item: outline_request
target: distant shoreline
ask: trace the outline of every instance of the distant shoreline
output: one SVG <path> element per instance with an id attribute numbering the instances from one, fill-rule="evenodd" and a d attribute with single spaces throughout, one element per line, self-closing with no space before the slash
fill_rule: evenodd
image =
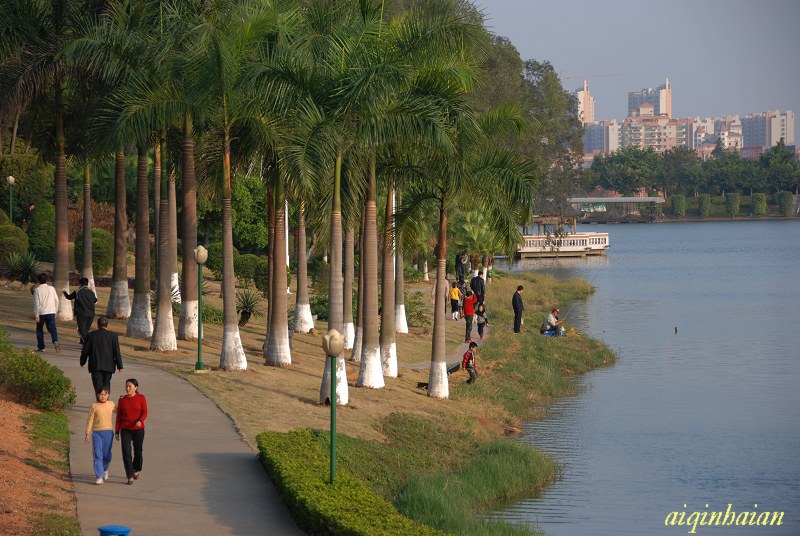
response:
<path id="1" fill-rule="evenodd" d="M 671 223 L 708 222 L 742 222 L 765 221 L 794 220 L 800 220 L 800 216 L 755 216 L 723 217 L 716 216 L 703 218 L 698 217 L 694 218 L 666 218 L 651 222 L 581 222 L 577 222 L 582 225 L 617 225 Z"/>

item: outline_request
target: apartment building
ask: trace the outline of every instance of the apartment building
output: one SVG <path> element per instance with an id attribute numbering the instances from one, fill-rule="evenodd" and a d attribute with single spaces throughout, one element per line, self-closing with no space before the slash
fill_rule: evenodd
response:
<path id="1" fill-rule="evenodd" d="M 653 115 L 658 116 L 664 115 L 672 119 L 672 97 L 670 83 L 667 77 L 665 83 L 655 88 L 644 88 L 638 91 L 628 92 L 628 116 L 636 115 L 640 107 L 644 104 L 648 103 L 653 106 Z"/>

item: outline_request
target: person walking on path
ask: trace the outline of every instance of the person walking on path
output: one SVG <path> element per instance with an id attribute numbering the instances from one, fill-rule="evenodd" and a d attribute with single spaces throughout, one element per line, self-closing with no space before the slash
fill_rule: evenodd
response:
<path id="1" fill-rule="evenodd" d="M 478 332 L 480 339 L 483 339 L 484 335 L 484 328 L 489 324 L 486 309 L 484 303 L 479 303 L 477 308 L 475 312 Z"/>
<path id="2" fill-rule="evenodd" d="M 485 297 L 485 282 L 483 278 L 483 271 L 479 271 L 477 275 L 470 280 L 470 286 L 472 291 L 477 297 L 478 303 L 483 304 Z"/>
<path id="3" fill-rule="evenodd" d="M 145 420 L 148 414 L 146 397 L 138 392 L 138 382 L 135 378 L 131 378 L 126 381 L 125 389 L 127 394 L 119 398 L 115 428 L 115 437 L 117 441 L 121 441 L 122 457 L 128 485 L 132 485 L 134 480 L 138 479 L 143 466 L 143 444 L 145 433 Z"/>
<path id="4" fill-rule="evenodd" d="M 77 322 L 77 326 L 80 337 L 80 344 L 83 345 L 87 339 L 95 314 L 95 305 L 97 298 L 95 294 L 88 286 L 89 282 L 87 278 L 81 277 L 79 281 L 79 288 L 75 291 L 69 294 L 64 289 L 63 294 L 69 300 L 75 300 L 74 310 Z"/>
<path id="5" fill-rule="evenodd" d="M 464 317 L 464 301 L 466 296 L 467 290 L 467 285 L 463 277 L 458 279 L 457 285 L 460 293 L 459 304 L 459 312 L 460 316 Z"/>
<path id="6" fill-rule="evenodd" d="M 519 285 L 517 289 L 512 298 L 512 305 L 514 313 L 514 327 L 513 329 L 514 333 L 519 333 L 521 329 L 522 321 L 522 316 L 524 308 L 522 297 L 522 293 L 524 289 L 523 285 Z"/>
<path id="7" fill-rule="evenodd" d="M 475 382 L 477 378 L 476 361 L 476 349 L 478 345 L 474 342 L 470 342 L 468 349 L 462 357 L 462 367 L 468 371 L 469 378 L 466 382 L 467 384 L 471 384 Z"/>
<path id="8" fill-rule="evenodd" d="M 453 282 L 449 292 L 449 296 L 451 305 L 451 316 L 452 320 L 458 320 L 459 310 L 459 304 L 461 296 L 456 282 Z"/>
<path id="9" fill-rule="evenodd" d="M 89 333 L 82 348 L 80 356 L 80 367 L 84 366 L 88 359 L 88 366 L 95 392 L 104 387 L 110 392 L 110 383 L 115 370 L 123 371 L 123 365 L 119 344 L 118 335 L 108 330 L 108 318 L 102 315 L 97 322 L 98 329 Z"/>
<path id="10" fill-rule="evenodd" d="M 477 304 L 478 300 L 476 295 L 468 290 L 464 299 L 464 317 L 466 322 L 465 331 L 465 342 L 471 342 L 471 334 L 475 311 L 475 305 Z"/>
<path id="11" fill-rule="evenodd" d="M 39 284 L 33 289 L 33 307 L 36 324 L 37 350 L 42 353 L 45 349 L 44 336 L 43 332 L 45 325 L 51 337 L 52 342 L 56 351 L 59 352 L 61 348 L 58 339 L 56 320 L 59 304 L 59 299 L 55 288 L 48 284 L 48 277 L 44 274 L 39 274 L 38 279 Z"/>
<path id="12" fill-rule="evenodd" d="M 92 444 L 93 460 L 93 466 L 96 479 L 95 484 L 101 484 L 110 477 L 108 471 L 112 456 L 112 450 L 114 435 L 114 428 L 113 415 L 115 411 L 115 403 L 108 400 L 110 392 L 103 386 L 97 392 L 96 397 L 97 401 L 91 405 L 86 425 L 85 436 L 85 444 Z"/>

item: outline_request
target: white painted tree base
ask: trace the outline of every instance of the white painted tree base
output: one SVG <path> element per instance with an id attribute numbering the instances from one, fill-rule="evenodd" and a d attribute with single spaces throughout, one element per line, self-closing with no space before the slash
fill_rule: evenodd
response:
<path id="1" fill-rule="evenodd" d="M 427 260 L 426 260 L 423 265 L 423 281 L 430 281 L 429 276 L 428 264 Z"/>
<path id="2" fill-rule="evenodd" d="M 380 349 L 375 347 L 370 348 L 362 347 L 362 357 L 359 376 L 356 385 L 358 387 L 379 389 L 385 386 L 382 370 Z"/>
<path id="3" fill-rule="evenodd" d="M 407 334 L 409 330 L 406 317 L 405 304 L 396 304 L 395 307 L 395 332 L 398 333 Z"/>
<path id="4" fill-rule="evenodd" d="M 123 281 L 115 281 L 112 284 L 109 300 L 106 311 L 106 316 L 113 319 L 127 319 L 131 313 L 131 308 L 128 284 L 127 280 Z"/>
<path id="5" fill-rule="evenodd" d="M 175 333 L 174 322 L 172 315 L 171 305 L 166 315 L 157 315 L 153 332 L 150 344 L 150 349 L 156 351 L 173 351 L 177 349 L 177 342 Z"/>
<path id="6" fill-rule="evenodd" d="M 355 338 L 355 327 L 353 322 L 348 322 L 350 323 L 345 323 L 344 329 L 345 333 L 345 350 L 351 350 L 354 348 Z"/>
<path id="7" fill-rule="evenodd" d="M 362 350 L 363 330 L 360 326 L 356 328 L 355 335 L 350 361 L 356 363 L 360 363 L 362 356 Z"/>
<path id="8" fill-rule="evenodd" d="M 58 321 L 72 321 L 74 317 L 73 314 L 73 305 L 71 300 L 66 299 L 61 291 L 62 289 L 56 289 L 59 297 L 59 305 L 57 315 Z M 66 293 L 70 293 L 68 282 L 63 289 Z"/>
<path id="9" fill-rule="evenodd" d="M 242 345 L 238 326 L 234 325 L 232 329 L 224 329 L 222 347 L 220 357 L 220 369 L 228 371 L 245 371 L 247 368 L 247 362 L 245 353 Z"/>
<path id="10" fill-rule="evenodd" d="M 149 292 L 143 294 L 134 294 L 134 300 L 131 314 L 127 323 L 126 336 L 134 338 L 145 339 L 149 339 L 152 337 L 153 329 Z"/>
<path id="11" fill-rule="evenodd" d="M 170 287 L 171 297 L 173 303 L 181 303 L 180 284 L 180 280 L 178 272 L 174 272 L 171 276 L 171 283 Z"/>
<path id="12" fill-rule="evenodd" d="M 290 344 L 288 330 L 280 329 L 278 336 L 269 338 L 265 346 L 264 351 L 265 365 L 271 366 L 284 367 L 292 365 Z"/>
<path id="13" fill-rule="evenodd" d="M 347 382 L 345 361 L 343 354 L 337 358 L 336 379 L 336 402 L 337 406 L 346 406 L 349 402 L 349 387 Z M 325 404 L 330 397 L 330 366 L 331 368 L 330 356 L 326 356 L 325 368 L 322 379 L 320 391 L 320 395 L 319 404 Z"/>
<path id="14" fill-rule="evenodd" d="M 293 331 L 299 333 L 307 333 L 314 328 L 314 322 L 311 310 L 310 303 L 295 304 Z"/>
<path id="15" fill-rule="evenodd" d="M 83 277 L 87 278 L 88 282 L 87 286 L 96 295 L 97 295 L 93 273 L 93 271 L 90 267 L 89 269 L 83 271 L 82 276 Z"/>
<path id="16" fill-rule="evenodd" d="M 198 300 L 183 300 L 181 306 L 181 311 L 179 319 L 178 338 L 182 340 L 196 340 L 198 336 L 198 310 L 199 304 Z"/>
<path id="17" fill-rule="evenodd" d="M 398 367 L 396 347 L 396 343 L 392 342 L 388 347 L 381 347 L 381 358 L 383 377 L 397 378 L 398 374 Z"/>
<path id="18" fill-rule="evenodd" d="M 447 372 L 447 366 L 446 362 L 432 362 L 430 368 L 429 377 L 428 396 L 432 398 L 443 399 L 449 399 L 449 386 Z"/>

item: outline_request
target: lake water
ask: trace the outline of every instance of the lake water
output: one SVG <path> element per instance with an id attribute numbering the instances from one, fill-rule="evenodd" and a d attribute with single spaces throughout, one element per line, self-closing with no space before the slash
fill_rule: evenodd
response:
<path id="1" fill-rule="evenodd" d="M 688 534 L 692 526 L 664 526 L 669 512 L 702 512 L 725 511 L 730 503 L 732 512 L 785 512 L 782 526 L 696 526 L 696 534 L 800 535 L 800 255 L 800 221 L 766 221 L 587 226 L 583 230 L 609 232 L 612 246 L 605 258 L 527 261 L 515 269 L 547 271 L 561 278 L 579 276 L 591 282 L 598 291 L 586 301 L 562 307 L 561 314 L 580 330 L 605 341 L 619 356 L 616 365 L 581 377 L 581 393 L 552 405 L 549 418 L 525 426 L 522 440 L 544 450 L 564 466 L 563 478 L 542 493 L 495 514 L 510 521 L 537 525 L 550 536 Z"/>

